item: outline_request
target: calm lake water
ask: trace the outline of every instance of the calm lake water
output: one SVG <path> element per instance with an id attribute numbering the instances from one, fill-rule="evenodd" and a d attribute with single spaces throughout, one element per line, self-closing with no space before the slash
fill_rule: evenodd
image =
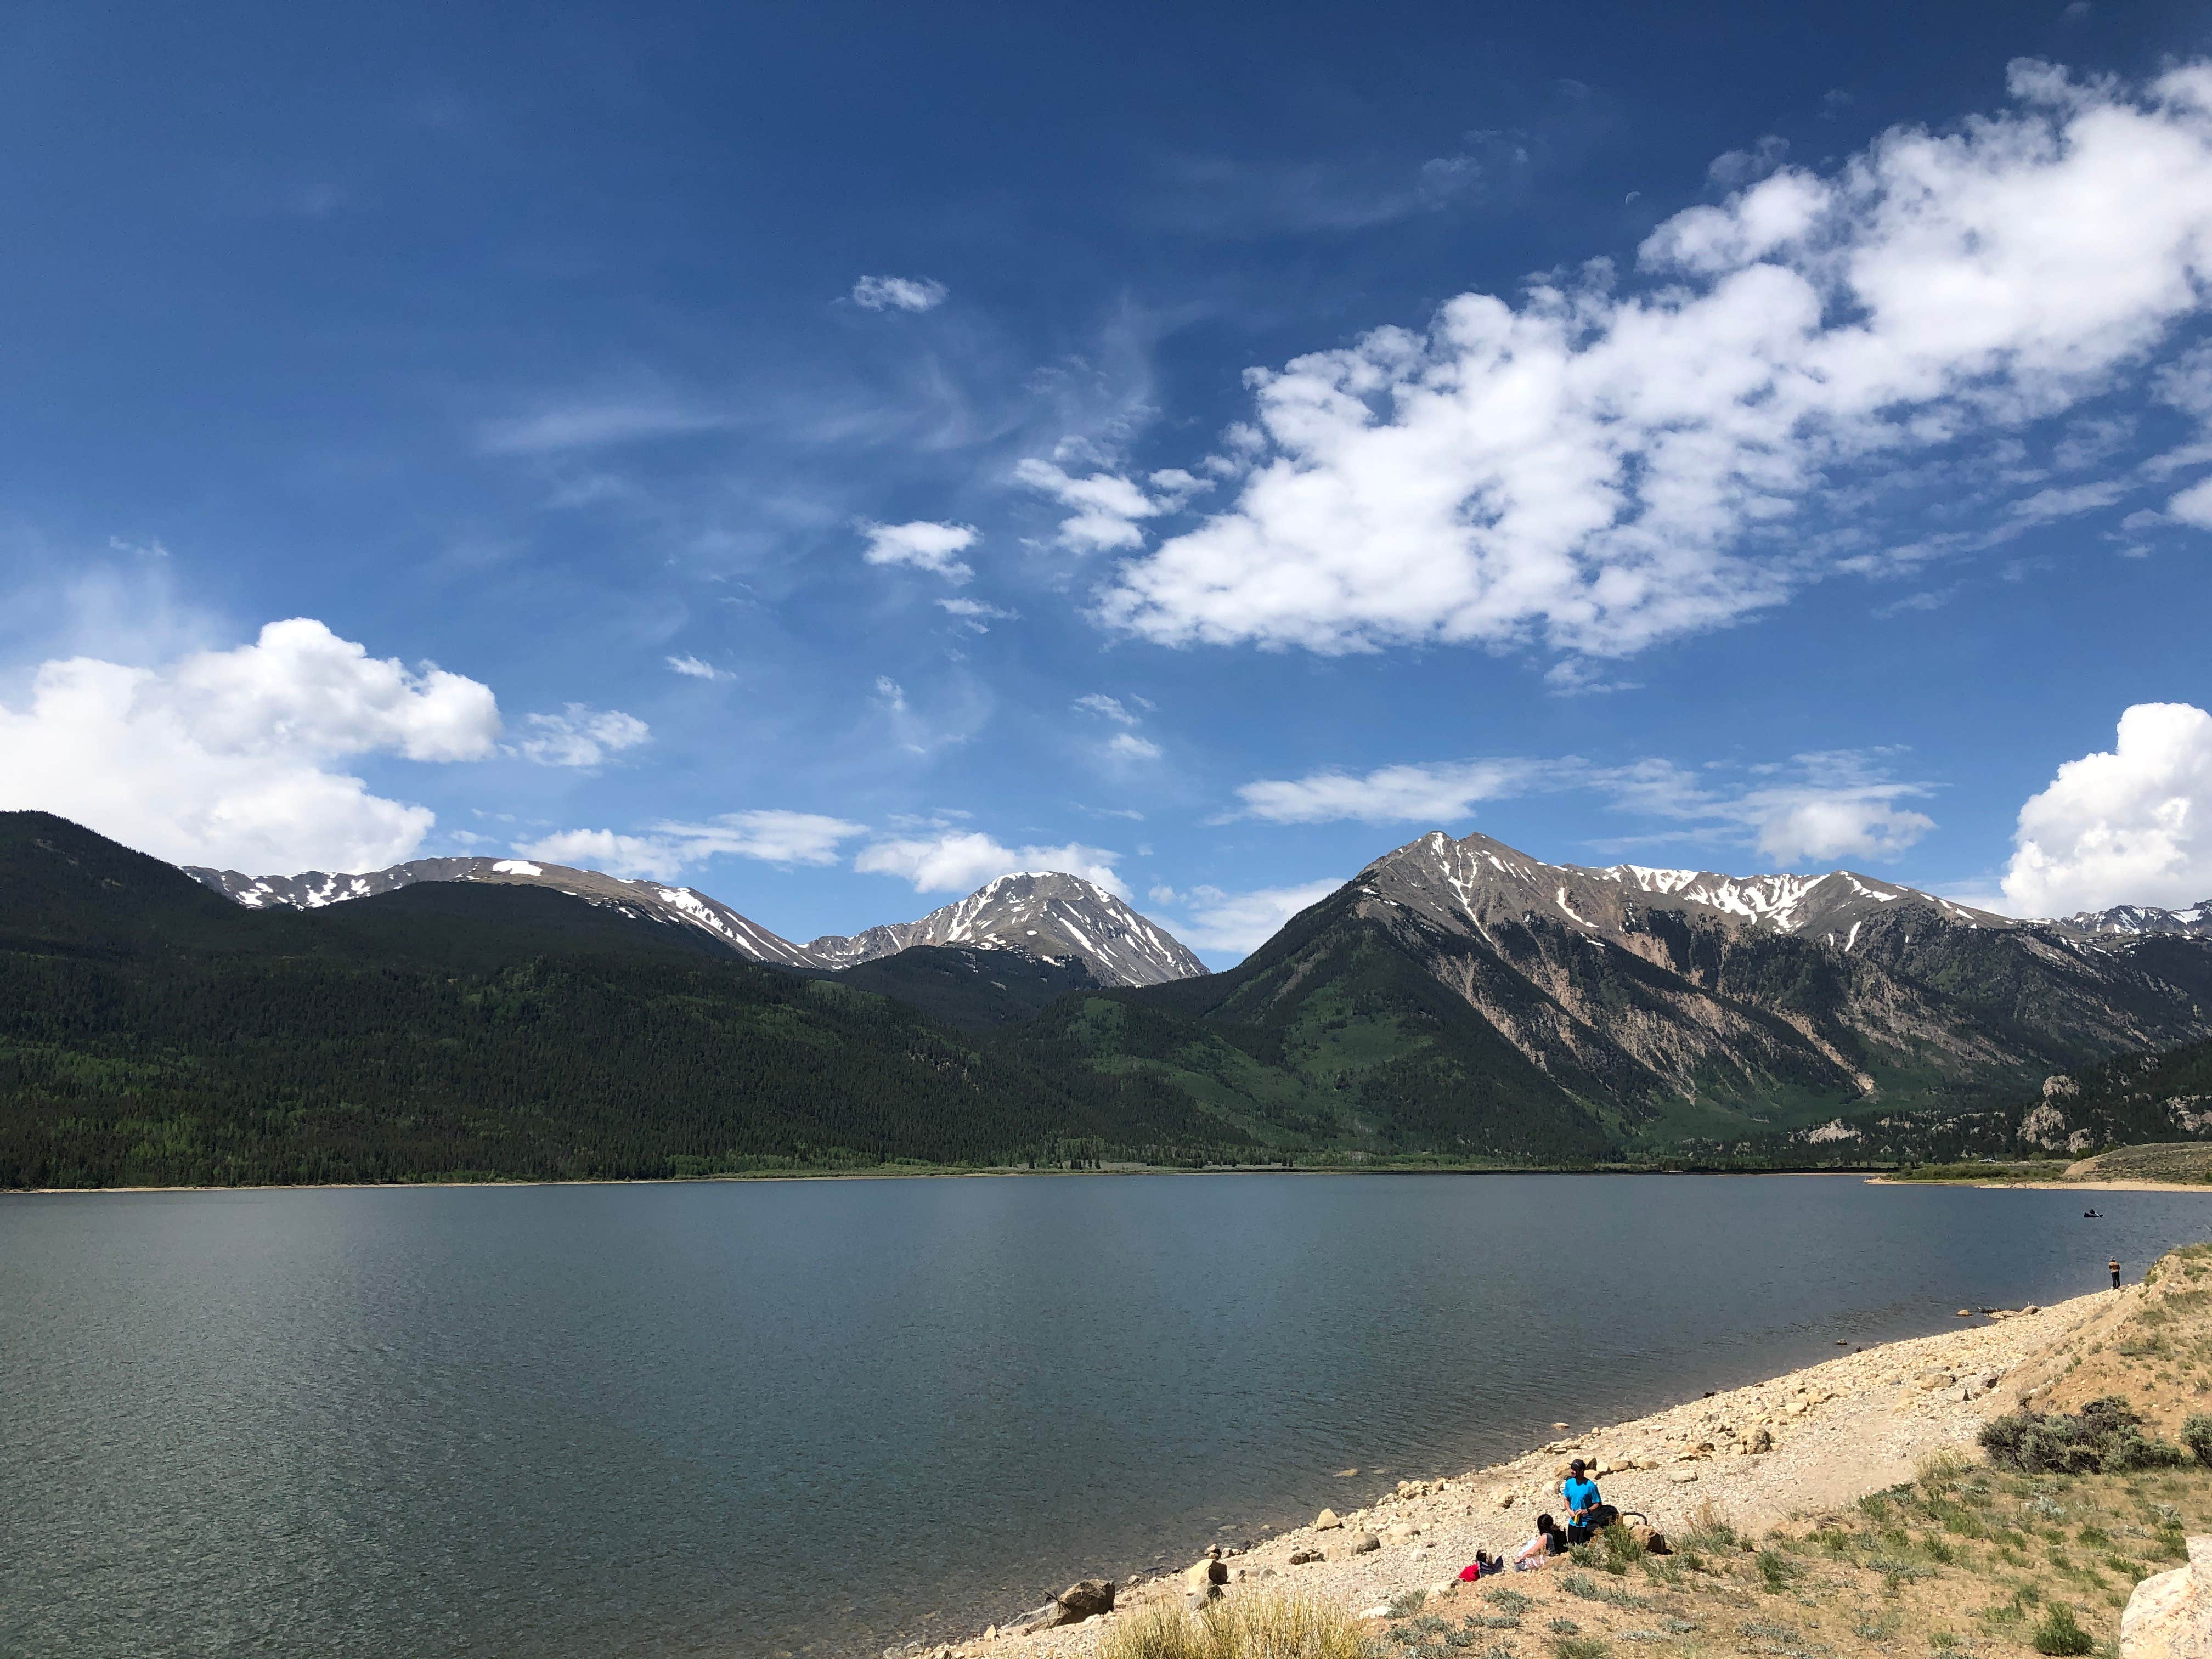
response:
<path id="1" fill-rule="evenodd" d="M 2100 1287 L 2110 1253 L 2136 1272 L 2167 1245 L 2212 1235 L 2212 1194 L 2103 1194 L 2093 1223 L 2079 1194 L 1869 1188 L 1855 1178 L 1227 1176 L 9 1196 L 0 1207 L 0 1654 L 45 1655 L 600 1656 L 873 1654 L 896 1640 L 964 1635 L 1082 1576 L 1185 1563 L 1203 1547 L 1363 1501 L 1402 1476 L 1455 1472 L 1552 1437 L 1551 1421 L 1609 1422 L 1875 1340 L 1947 1328 L 1956 1306 L 2046 1302 Z"/>

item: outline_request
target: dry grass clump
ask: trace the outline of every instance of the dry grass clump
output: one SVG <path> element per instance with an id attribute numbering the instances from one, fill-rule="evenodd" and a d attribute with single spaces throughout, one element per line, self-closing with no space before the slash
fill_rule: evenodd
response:
<path id="1" fill-rule="evenodd" d="M 1277 1595 L 1242 1597 L 1214 1602 L 1198 1613 L 1175 1608 L 1160 1608 L 1121 1616 L 1099 1644 L 1097 1659 L 1370 1659 L 1376 1649 L 1356 1620 L 1343 1608 L 1310 1600 Z"/>

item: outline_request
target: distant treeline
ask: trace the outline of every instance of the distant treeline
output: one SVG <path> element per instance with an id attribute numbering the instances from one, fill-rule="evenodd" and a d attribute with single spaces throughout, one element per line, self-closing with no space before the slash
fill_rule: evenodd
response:
<path id="1" fill-rule="evenodd" d="M 1056 1076 L 981 1046 L 884 997 L 710 956 L 559 895 L 524 889 L 422 887 L 303 916 L 243 912 L 169 867 L 40 814 L 0 817 L 0 1184 L 16 1187 L 655 1176 L 913 1163 L 987 1164 L 1135 1159 L 1171 1164 L 1249 1158 L 1250 1139 L 1153 1079 L 1078 1071 Z"/>

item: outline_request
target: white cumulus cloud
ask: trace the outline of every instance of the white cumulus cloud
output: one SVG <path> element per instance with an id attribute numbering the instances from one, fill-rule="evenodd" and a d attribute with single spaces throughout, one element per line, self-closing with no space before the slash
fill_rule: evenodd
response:
<path id="1" fill-rule="evenodd" d="M 970 891 L 997 875 L 1015 872 L 1057 872 L 1076 875 L 1126 898 L 1129 890 L 1114 869 L 1118 855 L 1108 850 L 1077 843 L 1010 848 L 984 832 L 949 830 L 933 836 L 885 840 L 865 848 L 854 859 L 854 868 L 860 872 L 891 875 L 908 881 L 916 892 Z"/>
<path id="2" fill-rule="evenodd" d="M 568 703 L 561 714 L 534 713 L 525 716 L 528 734 L 516 746 L 521 754 L 539 764 L 581 768 L 599 765 L 610 755 L 645 743 L 651 736 L 647 722 L 618 710 L 598 710 L 580 703 Z"/>
<path id="3" fill-rule="evenodd" d="M 1804 860 L 1825 863 L 1853 857 L 1884 860 L 1897 857 L 1936 825 L 1928 815 L 1894 804 L 1898 785 L 1879 785 L 1859 787 L 1751 793 L 1739 802 L 1740 810 L 1755 823 L 1758 848 L 1778 864 L 1790 865 Z"/>
<path id="4" fill-rule="evenodd" d="M 1226 509 L 1122 566 L 1100 601 L 1107 625 L 1165 643 L 1251 643 L 1339 653 L 1412 642 L 1547 643 L 1589 655 L 1619 655 L 1777 604 L 1824 568 L 1789 532 L 1793 514 L 1844 464 L 1923 452 L 2063 413 L 2112 385 L 2205 307 L 2212 264 L 2212 64 L 2181 67 L 2137 90 L 2021 61 L 2010 70 L 2011 107 L 1946 132 L 1894 128 L 1828 176 L 1785 166 L 1726 201 L 1675 215 L 1645 241 L 1632 284 L 1601 269 L 1534 286 L 1518 305 L 1480 293 L 1450 300 L 1425 332 L 1392 327 L 1249 376 L 1256 406 L 1237 445 L 1242 492 Z M 1141 493 L 1092 509 L 1091 545 L 1136 547 Z M 1029 481 L 1066 493 L 1039 465 Z"/>
<path id="5" fill-rule="evenodd" d="M 2212 529 L 2212 477 L 2209 477 L 2178 493 L 2168 501 L 2166 511 L 2175 520 L 2198 528 Z"/>
<path id="6" fill-rule="evenodd" d="M 1142 544 L 1143 532 L 1138 521 L 1159 514 L 1167 508 L 1125 477 L 1103 471 L 1084 477 L 1076 477 L 1053 463 L 1030 457 L 1018 463 L 1014 471 L 1017 481 L 1048 494 L 1075 511 L 1060 523 L 1058 539 L 1062 545 L 1079 551 L 1136 548 Z"/>
<path id="7" fill-rule="evenodd" d="M 2049 786 L 2021 806 L 2015 834 L 2015 849 L 2002 885 L 2008 905 L 2019 914 L 2048 916 L 2129 902 L 2179 908 L 2212 896 L 2212 714 L 2190 703 L 2147 703 L 2128 707 L 2118 721 L 2115 748 L 2064 763 Z"/>
<path id="8" fill-rule="evenodd" d="M 414 670 L 337 636 L 318 620 L 297 618 L 268 623 L 252 645 L 191 653 L 163 668 L 133 666 L 85 657 L 46 661 L 35 672 L 27 708 L 0 710 L 0 807 L 52 811 L 161 858 L 262 873 L 374 869 L 412 856 L 435 820 L 428 809 L 380 797 L 335 764 L 349 757 L 383 753 L 428 763 L 469 761 L 495 755 L 501 727 L 495 696 L 485 684 L 426 664 Z"/>
<path id="9" fill-rule="evenodd" d="M 949 289 L 942 283 L 931 278 L 890 276 L 863 276 L 856 281 L 849 295 L 853 302 L 869 311 L 896 310 L 909 313 L 924 313 L 934 308 L 949 298 Z"/>
<path id="10" fill-rule="evenodd" d="M 1182 906 L 1186 918 L 1173 923 L 1173 932 L 1194 949 L 1245 956 L 1267 940 L 1291 918 L 1338 889 L 1343 884 L 1335 879 L 1323 879 L 1291 885 L 1232 893 L 1206 884 L 1180 894 L 1166 889 L 1154 890 L 1153 898 Z"/>
<path id="11" fill-rule="evenodd" d="M 966 582 L 974 574 L 971 567 L 956 556 L 974 544 L 978 534 L 971 526 L 918 520 L 895 526 L 864 521 L 860 527 L 867 544 L 862 556 L 867 563 L 878 565 L 908 565 L 939 574 L 957 584 Z"/>

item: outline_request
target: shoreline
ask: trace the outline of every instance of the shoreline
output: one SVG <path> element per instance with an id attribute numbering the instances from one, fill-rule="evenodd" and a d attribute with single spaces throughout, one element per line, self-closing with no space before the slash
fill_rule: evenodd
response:
<path id="1" fill-rule="evenodd" d="M 1400 1480 L 1395 1495 L 1281 1533 L 1259 1528 L 1260 1540 L 1224 1555 L 1231 1595 L 1256 1586 L 1364 1610 L 1410 1590 L 1444 1595 L 1478 1549 L 1510 1552 L 1530 1534 L 1538 1511 L 1558 1509 L 1557 1489 L 1570 1456 L 1591 1461 L 1608 1502 L 1677 1535 L 1698 1515 L 1717 1515 L 1751 1534 L 1850 1504 L 1863 1495 L 1911 1480 L 1926 1460 L 1947 1453 L 1975 1455 L 1980 1425 L 2064 1377 L 2068 1356 L 2118 1322 L 2147 1293 L 2141 1284 L 1960 1322 L 1960 1328 L 1877 1344 L 1611 1425 L 1588 1426 L 1510 1459 L 1453 1475 Z M 1078 1659 L 1092 1652 L 1122 1611 L 1185 1605 L 1185 1573 L 1180 1571 L 1121 1585 L 1113 1615 L 1023 1635 L 978 1618 L 979 1636 L 907 1645 L 936 1659 Z"/>
<path id="2" fill-rule="evenodd" d="M 2099 1180 L 2028 1182 L 1964 1179 L 1902 1181 L 1880 1175 L 1865 1177 L 1865 1184 L 1901 1188 L 1917 1187 L 1946 1187 L 1990 1190 L 2081 1193 L 2192 1193 L 2212 1195 L 2212 1182 L 2163 1181 L 2139 1178 Z"/>
<path id="3" fill-rule="evenodd" d="M 860 1181 L 1284 1175 L 1302 1176 L 1378 1176 L 1476 1177 L 1619 1178 L 1629 1176 L 1857 1179 L 1868 1184 L 1901 1188 L 1943 1186 L 2045 1190 L 2170 1191 L 2212 1194 L 2212 1183 L 2138 1182 L 2031 1183 L 1967 1181 L 1899 1181 L 1859 1168 L 1709 1169 L 1695 1167 L 1595 1168 L 1382 1166 L 1224 1165 L 1193 1169 L 1164 1165 L 1079 1170 L 998 1167 L 902 1170 L 885 1169 L 659 1176 L 504 1178 L 483 1181 L 410 1181 L 75 1187 L 0 1188 L 0 1198 L 64 1195 L 346 1191 L 484 1190 L 548 1187 L 664 1186 Z"/>

